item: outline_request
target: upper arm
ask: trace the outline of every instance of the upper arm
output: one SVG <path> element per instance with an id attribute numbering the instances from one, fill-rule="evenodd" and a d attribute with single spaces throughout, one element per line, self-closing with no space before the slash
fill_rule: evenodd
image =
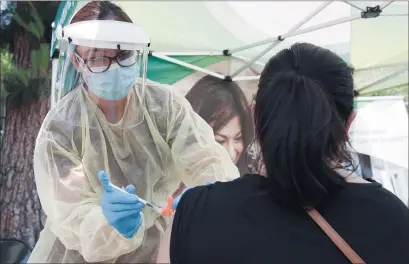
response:
<path id="1" fill-rule="evenodd" d="M 202 203 L 205 199 L 202 194 L 204 186 L 200 186 L 188 190 L 182 197 L 178 205 L 178 207 L 174 215 L 171 219 L 170 223 L 161 241 L 157 259 L 157 263 L 176 263 L 180 264 L 187 263 L 187 246 L 190 242 L 189 233 L 190 231 L 194 232 L 195 212 L 201 208 L 199 204 L 197 204 L 198 198 Z"/>
<path id="2" fill-rule="evenodd" d="M 173 215 L 170 220 L 169 224 L 160 243 L 160 245 L 157 259 L 156 263 L 170 263 L 170 242 L 172 229 L 173 221 Z"/>
<path id="3" fill-rule="evenodd" d="M 99 197 L 96 191 L 97 185 L 92 185 L 88 177 L 91 175 L 84 165 L 78 151 L 81 144 L 74 142 L 78 138 L 81 142 L 81 135 L 75 134 L 76 131 L 67 124 L 48 119 L 42 127 L 37 138 L 34 156 L 34 169 L 37 188 L 42 206 L 47 216 L 47 221 L 52 232 L 68 250 L 77 250 L 87 262 L 100 262 L 114 259 L 134 251 L 141 245 L 145 235 L 145 226 L 144 221 L 134 236 L 130 239 L 124 237 L 111 226 L 106 219 L 99 204 Z"/>
<path id="4" fill-rule="evenodd" d="M 199 186 L 188 190 L 182 197 L 179 203 L 173 219 L 172 227 L 168 229 L 168 235 L 164 237 L 168 240 L 162 242 L 164 246 L 169 245 L 168 248 L 169 252 L 162 251 L 162 256 L 167 256 L 171 259 L 167 263 L 176 263 L 180 264 L 187 263 L 191 263 L 188 261 L 189 255 L 193 252 L 189 252 L 190 248 L 187 247 L 194 241 L 190 239 L 195 236 L 199 230 L 195 229 L 200 227 L 195 224 L 197 221 L 200 213 L 204 209 L 203 204 L 205 205 L 207 190 L 212 187 L 206 186 Z"/>

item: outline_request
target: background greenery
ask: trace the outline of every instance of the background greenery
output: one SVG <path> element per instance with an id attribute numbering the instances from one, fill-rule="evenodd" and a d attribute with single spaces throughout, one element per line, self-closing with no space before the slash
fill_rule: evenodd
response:
<path id="1" fill-rule="evenodd" d="M 43 120 L 49 109 L 49 98 L 51 83 L 51 74 L 49 53 L 51 37 L 51 24 L 54 20 L 59 3 L 55 1 L 30 2 L 26 1 L 1 1 L 0 20 L 0 67 L 1 71 L 0 90 L 0 141 L 0 238 L 21 239 L 33 248 L 45 223 L 45 215 L 42 210 L 37 194 L 32 163 L 36 136 Z"/>

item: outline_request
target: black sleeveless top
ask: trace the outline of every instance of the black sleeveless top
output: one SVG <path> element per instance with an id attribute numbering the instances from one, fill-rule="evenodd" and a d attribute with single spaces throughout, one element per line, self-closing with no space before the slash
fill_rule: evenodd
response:
<path id="1" fill-rule="evenodd" d="M 258 175 L 247 175 L 230 182 L 213 184 L 213 185 L 196 187 L 186 192 L 180 201 L 173 223 L 170 248 L 171 264 L 217 264 L 300 263 L 329 264 L 350 263 L 326 235 L 304 211 L 288 210 L 279 206 L 266 194 L 267 188 L 267 179 Z M 409 264 L 409 209 L 394 195 L 377 183 L 362 184 L 349 182 L 346 187 L 334 198 L 330 205 L 316 208 L 329 223 L 360 256 L 367 264 Z"/>

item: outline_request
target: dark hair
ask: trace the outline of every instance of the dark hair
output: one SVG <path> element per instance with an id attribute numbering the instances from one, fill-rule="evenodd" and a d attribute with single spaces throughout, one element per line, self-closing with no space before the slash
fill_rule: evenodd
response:
<path id="1" fill-rule="evenodd" d="M 271 195 L 282 204 L 306 207 L 313 207 L 327 200 L 346 185 L 345 179 L 333 167 L 341 162 L 352 164 L 352 158 L 347 148 L 347 143 L 345 125 L 353 109 L 354 91 L 353 77 L 350 67 L 337 55 L 329 50 L 307 43 L 296 43 L 289 48 L 281 51 L 269 60 L 260 76 L 259 89 L 256 95 L 254 114 L 257 138 L 260 144 L 264 162 L 267 172 Z"/>
<path id="2" fill-rule="evenodd" d="M 226 125 L 232 119 L 237 116 L 240 118 L 244 145 L 243 152 L 237 164 L 240 171 L 247 170 L 245 153 L 254 136 L 254 127 L 248 102 L 241 88 L 234 82 L 227 81 L 208 75 L 198 81 L 190 90 L 186 95 L 186 98 L 190 103 L 195 112 L 200 116 L 208 123 L 215 122 L 212 126 L 214 133 L 216 133 Z"/>
<path id="3" fill-rule="evenodd" d="M 132 23 L 132 21 L 128 15 L 118 6 L 111 2 L 107 1 L 93 1 L 89 2 L 79 9 L 70 22 L 73 23 L 91 20 L 112 20 Z"/>

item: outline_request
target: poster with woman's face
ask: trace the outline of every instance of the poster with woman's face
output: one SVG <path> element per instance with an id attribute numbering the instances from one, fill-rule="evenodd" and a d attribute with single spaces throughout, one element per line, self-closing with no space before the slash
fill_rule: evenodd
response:
<path id="1" fill-rule="evenodd" d="M 251 172 L 257 172 L 258 156 L 255 152 L 254 135 L 254 129 L 251 106 L 253 97 L 257 90 L 258 81 L 253 80 L 249 81 L 229 82 L 200 72 L 196 72 L 172 85 L 184 94 L 186 98 L 190 103 L 195 112 L 205 120 L 210 125 L 213 130 L 216 141 L 225 148 L 231 159 L 239 169 L 241 175 Z M 242 63 L 227 60 L 207 67 L 209 70 L 226 75 L 235 71 Z M 251 68 L 240 74 L 250 76 L 259 75 L 261 69 Z"/>

